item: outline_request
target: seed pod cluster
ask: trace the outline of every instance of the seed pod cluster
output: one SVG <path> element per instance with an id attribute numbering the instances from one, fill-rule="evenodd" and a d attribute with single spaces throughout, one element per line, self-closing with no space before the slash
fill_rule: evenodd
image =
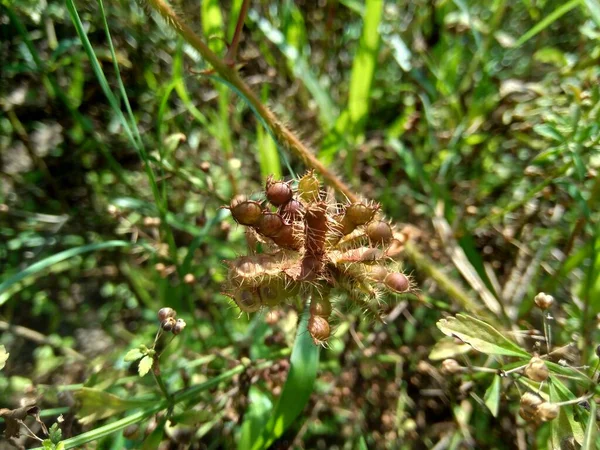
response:
<path id="1" fill-rule="evenodd" d="M 182 332 L 186 325 L 185 321 L 182 319 L 176 319 L 177 314 L 175 310 L 169 307 L 164 307 L 159 310 L 157 314 L 158 318 L 160 322 L 160 326 L 162 330 L 168 332 L 172 332 L 175 336 Z"/>
<path id="2" fill-rule="evenodd" d="M 224 294 L 230 297 L 242 312 L 251 313 L 266 308 L 270 309 L 288 303 L 299 293 L 312 297 L 308 330 L 316 344 L 325 344 L 331 333 L 330 319 L 332 306 L 328 296 L 332 292 L 338 297 L 344 297 L 366 313 L 371 313 L 378 319 L 381 314 L 381 301 L 385 293 L 400 294 L 412 291 L 412 283 L 388 254 L 391 247 L 400 248 L 403 242 L 396 239 L 393 227 L 381 216 L 378 205 L 364 201 L 341 204 L 336 202 L 331 193 L 327 193 L 313 172 L 308 172 L 295 183 L 269 177 L 265 183 L 264 200 L 236 196 L 227 207 L 238 224 L 245 226 L 255 238 L 251 240 L 263 243 L 264 254 L 243 256 L 227 263 L 229 268 Z"/>
<path id="3" fill-rule="evenodd" d="M 548 402 L 544 402 L 539 396 L 530 392 L 525 392 L 521 398 L 520 403 L 519 415 L 526 421 L 531 423 L 538 424 L 541 422 L 547 422 L 555 419 L 558 415 L 560 411 L 560 407 L 556 404 Z"/>

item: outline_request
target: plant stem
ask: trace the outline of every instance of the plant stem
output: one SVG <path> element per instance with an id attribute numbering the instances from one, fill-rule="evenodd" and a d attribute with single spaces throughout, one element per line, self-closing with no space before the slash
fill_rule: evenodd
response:
<path id="1" fill-rule="evenodd" d="M 236 59 L 237 51 L 243 27 L 247 14 L 249 6 L 249 0 L 243 0 L 236 26 L 234 34 L 232 40 L 225 57 L 225 63 L 234 66 Z"/>

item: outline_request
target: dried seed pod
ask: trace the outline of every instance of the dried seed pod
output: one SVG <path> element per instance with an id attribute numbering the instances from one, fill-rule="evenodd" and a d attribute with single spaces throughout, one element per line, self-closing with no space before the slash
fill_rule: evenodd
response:
<path id="1" fill-rule="evenodd" d="M 559 414 L 560 408 L 557 404 L 546 402 L 544 402 L 538 406 L 537 411 L 537 417 L 541 420 L 545 422 L 551 421 L 557 418 Z"/>
<path id="2" fill-rule="evenodd" d="M 298 233 L 294 228 L 296 226 L 289 224 L 284 224 L 276 235 L 271 238 L 277 245 L 285 249 L 294 250 L 298 251 L 301 247 L 301 240 Z"/>
<path id="3" fill-rule="evenodd" d="M 230 269 L 228 275 L 228 280 L 233 286 L 254 285 L 260 282 L 264 274 L 263 266 L 257 262 L 253 257 L 248 256 L 246 257 L 242 257 L 230 263 Z"/>
<path id="4" fill-rule="evenodd" d="M 370 206 L 363 203 L 353 203 L 346 208 L 345 215 L 345 219 L 346 219 L 356 226 L 364 225 L 370 222 L 373 218 L 379 207 L 374 206 Z"/>
<path id="5" fill-rule="evenodd" d="M 312 171 L 311 171 L 306 174 L 299 180 L 298 187 L 298 193 L 302 199 L 306 202 L 312 202 L 317 201 L 320 197 L 320 182 L 315 176 Z"/>
<path id="6" fill-rule="evenodd" d="M 261 216 L 262 212 L 262 207 L 257 201 L 249 200 L 242 196 L 238 196 L 233 199 L 229 207 L 233 218 L 238 223 L 246 226 L 255 225 Z"/>
<path id="7" fill-rule="evenodd" d="M 316 279 L 323 268 L 323 260 L 319 257 L 308 254 L 306 254 L 301 261 L 301 265 L 300 274 L 298 279 L 304 281 L 312 281 Z"/>
<path id="8" fill-rule="evenodd" d="M 257 231 L 261 234 L 267 237 L 273 237 L 280 231 L 284 224 L 283 219 L 276 213 L 268 212 L 264 211 L 260 217 L 256 226 Z"/>
<path id="9" fill-rule="evenodd" d="M 161 327 L 164 331 L 168 332 L 172 331 L 176 323 L 176 320 L 172 317 L 168 317 L 163 321 L 161 323 Z"/>
<path id="10" fill-rule="evenodd" d="M 164 307 L 159 310 L 157 316 L 158 314 L 158 318 L 161 323 L 168 318 L 175 317 L 177 312 L 173 309 L 169 307 Z"/>
<path id="11" fill-rule="evenodd" d="M 378 221 L 373 221 L 368 224 L 366 231 L 367 236 L 372 243 L 378 245 L 386 245 L 392 240 L 393 236 L 393 231 L 390 225 L 386 222 L 377 220 Z"/>
<path id="12" fill-rule="evenodd" d="M 274 181 L 272 176 L 269 176 L 266 182 L 265 192 L 268 201 L 273 205 L 277 207 L 283 205 L 287 203 L 292 199 L 293 195 L 292 189 L 290 188 L 289 184 L 283 181 Z"/>
<path id="13" fill-rule="evenodd" d="M 318 316 L 311 316 L 309 319 L 307 328 L 313 340 L 316 345 L 324 344 L 330 336 L 330 327 L 328 321 L 324 317 Z"/>
<path id="14" fill-rule="evenodd" d="M 331 303 L 328 298 L 313 297 L 311 301 L 310 308 L 310 314 L 313 316 L 319 316 L 324 318 L 328 318 L 331 315 L 332 309 Z"/>
<path id="15" fill-rule="evenodd" d="M 392 272 L 387 275 L 384 280 L 385 286 L 392 291 L 398 293 L 402 293 L 407 292 L 410 288 L 410 282 L 408 278 L 403 274 L 399 272 Z"/>
<path id="16" fill-rule="evenodd" d="M 531 358 L 529 363 L 525 369 L 525 375 L 529 378 L 533 380 L 538 382 L 542 382 L 546 380 L 549 376 L 549 372 L 548 368 L 545 363 L 541 358 L 535 356 Z"/>
<path id="17" fill-rule="evenodd" d="M 244 312 L 250 313 L 258 311 L 262 305 L 260 297 L 256 291 L 248 289 L 242 289 L 236 292 L 232 297 L 235 302 L 240 309 Z"/>
<path id="18" fill-rule="evenodd" d="M 302 220 L 304 213 L 304 207 L 301 202 L 292 198 L 290 201 L 280 207 L 278 211 L 281 217 L 288 223 Z"/>
<path id="19" fill-rule="evenodd" d="M 520 400 L 520 407 L 527 413 L 531 415 L 535 415 L 536 411 L 543 401 L 540 397 L 530 392 L 525 392 L 522 396 Z"/>
<path id="20" fill-rule="evenodd" d="M 442 363 L 441 369 L 443 374 L 456 374 L 462 372 L 464 368 L 455 360 L 453 359 L 445 359 Z"/>
<path id="21" fill-rule="evenodd" d="M 172 330 L 173 334 L 176 335 L 180 334 L 186 326 L 186 322 L 182 319 L 177 319 L 177 320 Z"/>
<path id="22" fill-rule="evenodd" d="M 537 306 L 542 310 L 545 310 L 550 308 L 554 302 L 554 300 L 553 296 L 540 292 L 535 296 L 534 301 Z"/>
<path id="23" fill-rule="evenodd" d="M 358 248 L 349 250 L 345 252 L 340 254 L 338 258 L 335 261 L 338 263 L 353 263 L 358 262 L 367 264 L 382 260 L 385 256 L 384 252 L 380 249 L 368 247 L 360 247 Z"/>

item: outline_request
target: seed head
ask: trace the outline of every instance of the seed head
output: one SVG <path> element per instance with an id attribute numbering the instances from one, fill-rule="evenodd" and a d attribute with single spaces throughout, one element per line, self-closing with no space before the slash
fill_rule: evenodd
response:
<path id="1" fill-rule="evenodd" d="M 273 205 L 278 207 L 287 203 L 292 199 L 293 195 L 292 189 L 290 188 L 289 184 L 283 181 L 274 181 L 272 175 L 267 179 L 265 191 L 268 201 Z"/>
<path id="2" fill-rule="evenodd" d="M 262 209 L 259 203 L 255 201 L 249 200 L 242 196 L 237 196 L 231 202 L 230 207 L 231 213 L 235 221 L 242 225 L 248 226 L 256 224 L 261 216 L 262 212 Z"/>
<path id="3" fill-rule="evenodd" d="M 385 286 L 392 291 L 398 293 L 403 293 L 408 291 L 410 287 L 410 282 L 408 278 L 403 274 L 399 272 L 392 272 L 387 275 L 384 280 Z"/>
<path id="4" fill-rule="evenodd" d="M 161 323 L 168 318 L 175 317 L 177 312 L 173 309 L 169 307 L 162 307 L 158 312 L 158 318 Z"/>
<path id="5" fill-rule="evenodd" d="M 529 363 L 525 369 L 525 375 L 529 378 L 535 381 L 542 382 L 546 380 L 549 375 L 549 371 L 545 363 L 541 358 L 535 356 L 531 358 Z"/>
<path id="6" fill-rule="evenodd" d="M 554 300 L 553 296 L 541 292 L 535 296 L 534 301 L 538 307 L 542 310 L 545 310 L 550 308 L 554 302 Z"/>

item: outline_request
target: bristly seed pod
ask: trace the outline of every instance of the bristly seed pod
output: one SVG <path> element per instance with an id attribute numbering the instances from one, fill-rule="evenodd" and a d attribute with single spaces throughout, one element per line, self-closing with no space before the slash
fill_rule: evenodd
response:
<path id="1" fill-rule="evenodd" d="M 311 281 L 316 279 L 322 270 L 323 266 L 323 260 L 315 256 L 308 254 L 306 254 L 302 260 L 300 274 L 298 279 L 304 281 Z"/>
<path id="2" fill-rule="evenodd" d="M 373 221 L 368 224 L 366 231 L 368 237 L 371 242 L 378 245 L 386 245 L 392 240 L 393 236 L 393 231 L 390 225 L 383 221 Z"/>
<path id="3" fill-rule="evenodd" d="M 261 216 L 262 212 L 262 208 L 258 202 L 249 200 L 242 196 L 238 196 L 232 200 L 229 208 L 234 219 L 238 223 L 246 226 L 255 225 Z"/>
<path id="4" fill-rule="evenodd" d="M 297 234 L 294 230 L 295 225 L 289 224 L 284 224 L 276 235 L 271 238 L 277 245 L 285 249 L 294 250 L 299 250 L 301 246 L 301 242 Z"/>
<path id="5" fill-rule="evenodd" d="M 280 207 L 278 212 L 283 219 L 288 223 L 302 220 L 304 213 L 304 207 L 300 201 L 292 199 L 284 205 Z"/>
<path id="6" fill-rule="evenodd" d="M 318 345 L 325 343 L 330 336 L 330 327 L 328 321 L 324 318 L 320 316 L 310 316 L 308 323 L 308 330 L 315 344 Z"/>
<path id="7" fill-rule="evenodd" d="M 319 181 L 311 171 L 305 175 L 299 180 L 298 187 L 298 192 L 301 198 L 306 202 L 311 202 L 318 201 L 320 194 L 320 185 Z"/>
<path id="8" fill-rule="evenodd" d="M 305 225 L 305 241 L 304 245 L 306 254 L 318 256 L 323 254 L 328 227 L 328 223 L 325 203 L 320 202 L 311 204 L 307 209 L 304 217 Z"/>
<path id="9" fill-rule="evenodd" d="M 236 292 L 233 296 L 233 298 L 238 307 L 244 312 L 250 313 L 258 311 L 261 307 L 261 303 L 260 298 L 257 293 L 251 290 L 247 289 L 243 289 Z"/>
<path id="10" fill-rule="evenodd" d="M 354 203 L 347 207 L 345 213 L 345 217 L 353 224 L 357 226 L 364 225 L 372 220 L 378 208 L 367 205 L 363 203 Z"/>
<path id="11" fill-rule="evenodd" d="M 371 280 L 379 282 L 383 282 L 388 274 L 388 269 L 383 266 L 379 265 L 373 265 L 369 267 L 368 275 Z"/>
<path id="12" fill-rule="evenodd" d="M 292 199 L 293 195 L 292 189 L 290 188 L 289 184 L 283 181 L 274 181 L 272 176 L 269 176 L 266 183 L 265 191 L 267 199 L 271 204 L 277 207 L 283 205 L 287 203 Z"/>
<path id="13" fill-rule="evenodd" d="M 267 237 L 273 237 L 280 231 L 284 224 L 283 219 L 276 213 L 268 212 L 264 211 L 260 217 L 256 226 L 257 231 L 261 234 Z"/>
<path id="14" fill-rule="evenodd" d="M 310 314 L 314 316 L 319 316 L 324 318 L 328 318 L 331 315 L 332 309 L 331 303 L 328 298 L 313 297 L 311 300 L 310 309 Z"/>
<path id="15" fill-rule="evenodd" d="M 404 274 L 397 272 L 392 272 L 387 275 L 384 280 L 385 286 L 392 291 L 398 293 L 402 293 L 407 292 L 410 288 L 410 282 L 408 278 Z"/>
<path id="16" fill-rule="evenodd" d="M 158 312 L 158 318 L 161 323 L 168 318 L 177 316 L 176 315 L 176 311 L 173 309 L 169 307 L 163 307 L 165 308 L 161 308 Z"/>

